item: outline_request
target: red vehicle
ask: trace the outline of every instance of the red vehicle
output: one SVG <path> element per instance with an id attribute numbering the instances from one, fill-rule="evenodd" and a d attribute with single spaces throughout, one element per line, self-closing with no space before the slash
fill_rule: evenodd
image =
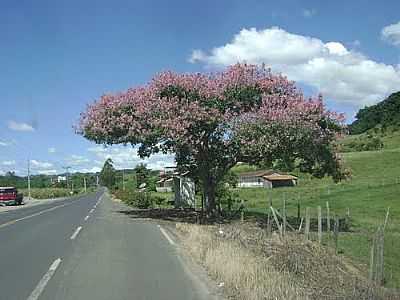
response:
<path id="1" fill-rule="evenodd" d="M 23 202 L 23 194 L 19 193 L 15 187 L 0 187 L 0 205 L 21 205 Z"/>

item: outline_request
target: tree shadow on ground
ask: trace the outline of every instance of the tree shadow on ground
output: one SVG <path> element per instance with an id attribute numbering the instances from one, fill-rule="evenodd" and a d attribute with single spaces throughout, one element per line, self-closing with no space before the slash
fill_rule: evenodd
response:
<path id="1" fill-rule="evenodd" d="M 227 224 L 241 220 L 241 210 L 233 211 L 222 211 L 218 217 L 210 217 L 200 210 L 195 210 L 191 208 L 181 208 L 143 209 L 132 208 L 127 210 L 122 210 L 116 211 L 135 219 L 143 219 L 162 220 L 177 223 L 204 224 L 204 225 L 221 224 Z M 245 212 L 244 217 L 244 222 L 251 222 L 261 228 L 267 229 L 268 215 L 264 213 L 254 212 Z M 287 221 L 288 226 L 294 230 L 298 229 L 301 223 L 305 225 L 302 220 L 296 217 L 288 216 Z M 339 219 L 339 231 L 349 231 L 349 225 L 346 219 Z M 318 231 L 318 219 L 310 219 L 310 231 Z M 277 224 L 270 215 L 270 225 L 272 230 L 278 230 Z M 326 220 L 322 220 L 322 229 L 326 230 Z M 331 228 L 333 228 L 334 220 L 331 220 Z M 279 220 L 280 224 L 282 221 L 280 218 Z"/>
<path id="2" fill-rule="evenodd" d="M 190 208 L 177 209 L 177 208 L 150 209 L 137 209 L 133 208 L 129 210 L 121 210 L 116 212 L 127 215 L 132 218 L 137 219 L 149 219 L 169 221 L 179 223 L 204 224 L 210 225 L 212 224 L 229 223 L 235 220 L 240 218 L 240 216 L 233 215 L 227 216 L 223 214 L 223 215 L 216 217 L 211 217 L 207 216 L 204 212 Z"/>

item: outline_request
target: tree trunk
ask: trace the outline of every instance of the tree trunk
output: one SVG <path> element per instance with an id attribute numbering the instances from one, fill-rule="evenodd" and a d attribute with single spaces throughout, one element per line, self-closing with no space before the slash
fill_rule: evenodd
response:
<path id="1" fill-rule="evenodd" d="M 202 180 L 203 184 L 203 188 L 204 198 L 206 209 L 207 215 L 212 216 L 216 215 L 216 200 L 215 195 L 216 189 L 216 185 L 215 181 L 210 177 L 212 176 L 204 176 L 206 177 Z"/>

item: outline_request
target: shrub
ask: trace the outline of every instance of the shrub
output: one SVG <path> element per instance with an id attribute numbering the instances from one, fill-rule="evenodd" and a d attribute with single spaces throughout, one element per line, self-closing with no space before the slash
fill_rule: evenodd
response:
<path id="1" fill-rule="evenodd" d="M 137 207 L 141 209 L 145 209 L 149 208 L 153 206 L 153 201 L 154 199 L 149 193 L 145 192 L 137 192 L 136 194 L 135 192 L 136 200 L 135 202 Z"/>
<path id="2" fill-rule="evenodd" d="M 166 199 L 162 197 L 158 196 L 154 196 L 153 198 L 155 203 L 156 203 L 159 208 L 161 208 L 162 204 L 164 203 Z"/>
<path id="3" fill-rule="evenodd" d="M 370 151 L 374 151 L 382 149 L 384 145 L 380 137 L 371 135 L 372 134 L 369 134 L 365 137 L 361 137 L 351 141 L 351 142 L 342 145 L 343 147 L 342 151 L 345 152 L 353 152 Z"/>
<path id="4" fill-rule="evenodd" d="M 31 191 L 31 197 L 35 199 L 50 199 L 55 198 L 66 197 L 71 196 L 71 190 L 63 188 L 32 188 Z M 19 191 L 23 193 L 25 197 L 28 197 L 28 191 L 29 190 L 26 189 Z"/>
<path id="5" fill-rule="evenodd" d="M 114 192 L 115 197 L 121 200 L 127 204 L 131 206 L 136 207 L 142 209 L 146 209 L 152 207 L 153 207 L 154 203 L 158 197 L 152 196 L 150 193 L 146 192 L 142 192 L 129 190 L 125 191 L 121 190 L 118 190 Z"/>

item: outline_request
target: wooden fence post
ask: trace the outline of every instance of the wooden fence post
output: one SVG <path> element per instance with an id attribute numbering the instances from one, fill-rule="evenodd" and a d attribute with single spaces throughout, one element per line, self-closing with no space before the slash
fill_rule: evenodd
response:
<path id="1" fill-rule="evenodd" d="M 370 280 L 381 286 L 384 282 L 384 232 L 383 227 L 380 226 L 374 235 L 373 242 L 371 247 L 370 268 L 370 272 L 369 276 Z"/>
<path id="2" fill-rule="evenodd" d="M 241 203 L 241 221 L 243 224 L 244 220 L 244 202 L 242 198 Z"/>
<path id="3" fill-rule="evenodd" d="M 301 210 L 300 203 L 300 194 L 298 194 L 297 203 L 297 218 L 299 223 L 301 217 L 300 208 Z"/>
<path id="4" fill-rule="evenodd" d="M 384 223 L 383 227 L 383 231 L 384 231 L 387 225 L 389 215 L 390 209 L 390 207 L 388 207 Z"/>
<path id="5" fill-rule="evenodd" d="M 339 228 L 339 220 L 338 216 L 335 216 L 334 229 L 334 237 L 335 251 L 336 255 L 338 252 L 338 244 Z"/>
<path id="6" fill-rule="evenodd" d="M 326 217 L 327 231 L 329 234 L 330 230 L 330 210 L 329 203 L 327 200 L 326 205 L 326 211 L 327 209 Z"/>
<path id="7" fill-rule="evenodd" d="M 309 240 L 310 224 L 310 208 L 308 207 L 306 207 L 306 215 L 305 232 L 305 239 L 308 240 Z"/>
<path id="8" fill-rule="evenodd" d="M 283 212 L 282 217 L 283 235 L 286 235 L 286 222 L 287 224 L 286 215 L 286 198 L 284 194 L 283 203 Z"/>
<path id="9" fill-rule="evenodd" d="M 300 224 L 298 230 L 298 232 L 301 232 L 302 227 L 304 218 L 301 218 Z"/>
<path id="10" fill-rule="evenodd" d="M 282 225 L 280 224 L 275 211 L 273 207 L 271 207 L 271 210 L 275 221 L 278 229 L 280 233 L 281 238 L 282 236 Z"/>
<path id="11" fill-rule="evenodd" d="M 269 195 L 269 206 L 271 209 L 272 205 L 272 195 Z"/>
<path id="12" fill-rule="evenodd" d="M 376 240 L 375 242 L 376 236 L 377 235 L 374 235 L 372 241 L 371 249 L 370 254 L 370 260 L 369 277 L 370 281 L 374 281 L 375 267 L 375 246 Z"/>
<path id="13" fill-rule="evenodd" d="M 270 213 L 271 214 L 270 210 L 268 210 L 267 221 L 267 228 L 266 226 L 267 231 L 267 235 L 270 236 L 272 232 L 271 223 L 271 217 Z"/>
<path id="14" fill-rule="evenodd" d="M 321 245 L 322 241 L 322 213 L 321 206 L 318 206 L 318 241 Z"/>

